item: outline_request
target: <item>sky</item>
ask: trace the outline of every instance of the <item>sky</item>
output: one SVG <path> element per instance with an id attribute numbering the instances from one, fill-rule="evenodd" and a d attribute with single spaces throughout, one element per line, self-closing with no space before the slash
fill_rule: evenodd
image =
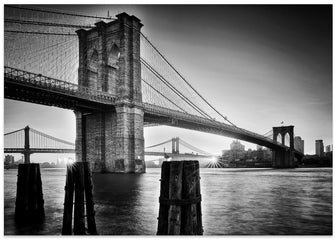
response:
<path id="1" fill-rule="evenodd" d="M 143 23 L 142 31 L 186 79 L 221 113 L 238 126 L 263 135 L 275 126 L 288 125 L 295 125 L 295 134 L 305 140 L 305 154 L 315 154 L 315 139 L 323 139 L 324 145 L 332 145 L 332 6 L 281 6 L 211 5 L 117 5 L 51 6 L 47 7 L 76 13 L 107 16 L 107 10 L 112 16 L 122 12 L 137 16 Z M 62 139 L 75 142 L 75 119 L 73 111 L 62 109 L 4 99 L 4 133 L 29 125 L 38 130 Z M 213 154 L 220 154 L 222 150 L 228 149 L 233 139 L 199 132 L 163 126 L 145 128 L 144 133 L 146 147 L 177 136 L 197 147 Z M 255 148 L 255 144 L 243 143 L 248 148 Z M 36 161 L 42 161 L 41 157 L 36 156 Z"/>

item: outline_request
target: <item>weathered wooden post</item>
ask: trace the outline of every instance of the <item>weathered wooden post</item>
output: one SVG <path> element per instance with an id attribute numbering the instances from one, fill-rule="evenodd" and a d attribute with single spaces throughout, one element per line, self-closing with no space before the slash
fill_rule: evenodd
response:
<path id="1" fill-rule="evenodd" d="M 72 235 L 72 222 L 73 200 L 73 191 L 75 196 L 74 210 L 73 231 L 74 235 L 86 235 L 85 222 L 85 200 L 86 202 L 86 217 L 88 229 L 87 229 L 89 234 L 97 234 L 95 221 L 94 214 L 95 216 L 94 207 L 93 197 L 92 190 L 92 183 L 90 171 L 89 167 L 88 162 L 78 162 L 67 166 L 67 174 L 65 192 L 63 222 L 62 235 Z"/>
<path id="2" fill-rule="evenodd" d="M 93 234 L 97 234 L 95 219 L 94 203 L 93 198 L 93 191 L 92 176 L 90 171 L 88 162 L 83 162 L 84 166 L 84 182 L 85 192 L 86 206 L 87 224 L 88 232 L 93 235 Z"/>
<path id="3" fill-rule="evenodd" d="M 199 175 L 199 165 L 198 161 L 171 161 L 169 162 L 163 162 L 161 176 L 160 207 L 159 211 L 157 235 L 201 235 L 203 234 L 201 210 L 200 178 Z"/>
<path id="4" fill-rule="evenodd" d="M 84 188 L 84 173 L 83 164 L 82 162 L 78 162 L 74 164 L 75 169 L 74 173 L 75 193 L 74 215 L 74 224 L 73 231 L 75 235 L 85 235 L 85 220 L 84 193 L 85 189 Z"/>
<path id="5" fill-rule="evenodd" d="M 27 164 L 19 164 L 18 172 L 17 189 L 16 201 L 15 214 L 15 220 L 19 222 L 32 221 L 39 221 L 44 219 L 44 205 L 41 176 L 39 164 L 33 163 Z"/>
<path id="6" fill-rule="evenodd" d="M 196 184 L 196 195 L 200 200 L 196 203 L 197 219 L 197 235 L 203 235 L 203 231 L 202 220 L 201 200 L 201 194 L 200 181 L 201 177 L 200 179 L 199 172 L 196 177 L 197 177 Z M 199 169 L 199 163 L 197 160 L 195 164 L 196 165 L 196 169 Z"/>
<path id="7" fill-rule="evenodd" d="M 73 201 L 74 183 L 73 176 L 72 165 L 67 165 L 66 184 L 65 188 L 65 192 L 64 209 L 63 218 L 62 235 L 72 235 L 72 221 Z"/>

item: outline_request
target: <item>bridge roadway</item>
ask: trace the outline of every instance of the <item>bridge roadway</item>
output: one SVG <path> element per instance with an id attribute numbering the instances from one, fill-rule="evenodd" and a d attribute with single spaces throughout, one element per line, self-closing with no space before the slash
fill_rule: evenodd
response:
<path id="1" fill-rule="evenodd" d="M 5 66 L 4 75 L 4 84 L 5 88 L 4 92 L 5 98 L 17 100 L 70 109 L 86 109 L 92 111 L 98 109 L 110 109 L 116 105 L 118 101 L 117 96 L 105 92 L 92 90 L 88 88 L 71 83 L 51 78 L 25 71 Z M 143 103 L 144 117 L 145 124 L 157 124 L 166 125 L 210 133 L 238 139 L 267 147 L 271 149 L 278 150 L 288 149 L 288 147 L 273 142 L 273 140 L 256 133 L 220 122 L 162 107 L 146 103 Z M 295 150 L 295 155 L 299 156 L 303 154 Z"/>
<path id="2" fill-rule="evenodd" d="M 167 153 L 161 152 L 145 152 L 145 155 L 148 156 L 164 156 L 168 155 L 170 157 L 188 157 L 207 158 L 211 157 L 213 156 L 207 155 L 202 155 L 186 153 L 175 153 L 165 152 Z M 75 149 L 62 149 L 42 148 L 30 148 L 29 151 L 31 154 L 36 153 L 75 153 Z M 25 151 L 24 148 L 4 148 L 4 153 L 19 153 L 24 154 Z"/>
<path id="3" fill-rule="evenodd" d="M 61 149 L 43 148 L 30 148 L 29 151 L 31 153 L 75 153 L 75 149 Z M 22 155 L 25 151 L 25 149 L 23 148 L 4 148 L 4 153 L 22 153 Z"/>

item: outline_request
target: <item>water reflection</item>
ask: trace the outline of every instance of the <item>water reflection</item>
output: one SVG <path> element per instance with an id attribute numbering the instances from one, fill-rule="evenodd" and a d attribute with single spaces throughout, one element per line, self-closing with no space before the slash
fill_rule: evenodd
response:
<path id="1" fill-rule="evenodd" d="M 155 235 L 157 226 L 158 206 L 159 182 L 157 178 L 157 174 L 148 174 L 94 174 L 93 176 L 95 204 L 97 214 L 96 216 L 97 226 L 104 226 L 102 227 L 98 227 L 99 234 L 134 235 Z"/>

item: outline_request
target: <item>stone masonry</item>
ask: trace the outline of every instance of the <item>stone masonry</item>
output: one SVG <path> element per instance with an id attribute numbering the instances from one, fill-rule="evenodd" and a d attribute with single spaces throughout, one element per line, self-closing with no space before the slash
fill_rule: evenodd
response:
<path id="1" fill-rule="evenodd" d="M 88 161 L 93 171 L 106 172 L 145 173 L 144 152 L 143 117 L 141 81 L 140 46 L 140 30 L 142 26 L 139 19 L 134 16 L 130 16 L 125 13 L 117 14 L 117 20 L 108 23 L 102 22 L 95 23 L 96 27 L 87 31 L 82 29 L 77 31 L 79 42 L 79 77 L 78 84 L 92 89 L 106 92 L 117 95 L 118 99 L 114 107 L 113 106 L 108 110 L 102 110 L 88 111 L 81 110 L 75 111 L 77 128 L 76 151 L 76 157 L 77 161 Z"/>

